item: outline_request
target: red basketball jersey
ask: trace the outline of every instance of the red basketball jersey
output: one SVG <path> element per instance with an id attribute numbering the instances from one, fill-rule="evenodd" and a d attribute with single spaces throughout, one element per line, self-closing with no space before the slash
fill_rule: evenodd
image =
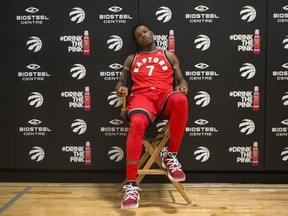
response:
<path id="1" fill-rule="evenodd" d="M 173 91 L 173 70 L 171 64 L 167 58 L 164 50 L 159 49 L 152 52 L 140 52 L 136 53 L 131 66 L 131 75 L 133 83 L 132 88 L 132 92 L 143 89 L 149 88 L 153 88 L 165 91 Z"/>

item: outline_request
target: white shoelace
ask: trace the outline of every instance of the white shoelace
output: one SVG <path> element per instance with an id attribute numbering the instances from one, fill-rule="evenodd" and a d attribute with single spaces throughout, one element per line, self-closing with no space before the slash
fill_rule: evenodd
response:
<path id="1" fill-rule="evenodd" d="M 137 200 L 139 195 L 138 192 L 138 191 L 142 191 L 141 190 L 139 187 L 131 185 L 132 184 L 127 184 L 129 185 L 125 185 L 123 188 L 125 189 L 125 194 L 123 199 L 124 201 L 128 199 L 132 199 Z"/>
<path id="2" fill-rule="evenodd" d="M 170 171 L 171 169 L 171 172 L 174 172 L 178 170 L 182 171 L 181 166 L 181 165 L 178 161 L 176 157 L 177 156 L 173 156 L 175 155 L 169 152 L 168 153 L 167 158 L 164 159 L 169 162 L 166 164 L 170 167 L 168 167 Z"/>

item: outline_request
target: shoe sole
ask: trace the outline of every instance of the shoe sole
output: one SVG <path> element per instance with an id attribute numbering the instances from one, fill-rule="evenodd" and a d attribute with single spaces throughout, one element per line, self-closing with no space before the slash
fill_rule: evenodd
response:
<path id="1" fill-rule="evenodd" d="M 140 195 L 138 194 L 137 204 L 136 205 L 124 206 L 121 202 L 121 209 L 125 209 L 134 208 L 138 208 L 139 206 Z"/>
<path id="2" fill-rule="evenodd" d="M 139 203 L 136 204 L 138 205 L 124 206 L 121 204 L 121 209 L 127 209 L 134 208 L 138 208 L 139 207 Z"/>

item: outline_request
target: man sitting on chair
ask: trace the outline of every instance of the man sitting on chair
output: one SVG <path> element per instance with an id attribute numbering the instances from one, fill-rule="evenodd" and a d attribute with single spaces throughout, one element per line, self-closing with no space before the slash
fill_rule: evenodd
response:
<path id="1" fill-rule="evenodd" d="M 137 208 L 139 205 L 138 201 L 140 197 L 138 192 L 140 189 L 136 184 L 138 164 L 142 151 L 142 140 L 146 129 L 149 124 L 153 122 L 156 116 L 161 112 L 161 116 L 169 117 L 170 121 L 169 125 L 170 129 L 170 139 L 167 153 L 164 155 L 162 164 L 163 168 L 167 169 L 170 180 L 175 181 L 185 181 L 185 175 L 181 168 L 181 164 L 177 160 L 176 156 L 180 146 L 188 118 L 188 103 L 185 95 L 188 93 L 188 84 L 184 79 L 179 65 L 179 61 L 175 54 L 171 52 L 157 49 L 153 36 L 152 30 L 146 25 L 142 24 L 138 24 L 133 29 L 134 36 L 142 51 L 128 56 L 123 65 L 124 70 L 129 70 L 132 80 L 131 93 L 128 99 L 128 103 L 126 111 L 130 122 L 130 128 L 126 143 L 126 147 L 127 161 L 126 165 L 127 185 L 124 186 L 125 192 L 124 197 L 121 204 L 121 208 Z M 118 96 L 122 96 L 124 94 L 128 95 L 128 90 L 124 83 L 124 72 L 121 77 L 115 88 Z M 175 71 L 175 76 L 178 82 L 178 86 L 173 89 L 173 82 L 174 78 L 173 71 Z M 162 106 L 165 102 L 165 107 Z"/>

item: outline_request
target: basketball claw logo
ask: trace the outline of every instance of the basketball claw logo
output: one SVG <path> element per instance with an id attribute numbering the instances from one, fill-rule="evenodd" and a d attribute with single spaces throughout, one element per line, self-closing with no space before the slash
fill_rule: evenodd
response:
<path id="1" fill-rule="evenodd" d="M 29 105 L 34 107 L 36 108 L 40 107 L 43 103 L 44 100 L 42 95 L 38 92 L 32 92 L 30 96 L 28 98 Z"/>
<path id="2" fill-rule="evenodd" d="M 282 161 L 287 162 L 288 162 L 288 147 L 284 148 L 285 149 L 281 152 L 282 160 Z"/>
<path id="3" fill-rule="evenodd" d="M 108 38 L 107 45 L 109 45 L 109 47 L 108 48 L 115 51 L 119 51 L 122 47 L 123 46 L 123 42 L 122 38 L 116 35 L 112 35 L 110 38 L 109 40 Z"/>
<path id="4" fill-rule="evenodd" d="M 157 132 L 161 132 L 163 128 L 164 128 L 168 121 L 169 120 L 163 120 L 156 125 Z"/>
<path id="5" fill-rule="evenodd" d="M 83 9 L 78 7 L 74 7 L 70 13 L 69 14 L 70 18 L 71 16 L 71 21 L 76 22 L 78 25 L 78 23 L 82 23 L 84 21 L 85 17 L 85 13 Z"/>
<path id="6" fill-rule="evenodd" d="M 282 96 L 282 101 L 284 106 L 288 106 L 288 93 L 287 91 L 283 97 Z"/>
<path id="7" fill-rule="evenodd" d="M 255 125 L 253 121 L 249 119 L 243 119 L 241 123 L 239 124 L 240 132 L 245 134 L 248 135 L 252 134 L 253 133 L 255 129 Z"/>
<path id="8" fill-rule="evenodd" d="M 123 150 L 119 147 L 114 146 L 114 148 L 113 146 L 109 152 L 108 151 L 109 159 L 114 161 L 117 162 L 118 162 L 122 160 L 124 155 Z"/>
<path id="9" fill-rule="evenodd" d="M 73 132 L 79 134 L 77 135 L 84 134 L 87 128 L 86 122 L 81 119 L 75 119 L 71 126 Z"/>
<path id="10" fill-rule="evenodd" d="M 86 71 L 85 67 L 81 64 L 74 64 L 70 71 L 71 75 L 73 78 L 77 78 L 79 80 L 85 77 L 86 73 Z"/>
<path id="11" fill-rule="evenodd" d="M 207 92 L 203 91 L 199 91 L 195 97 L 194 98 L 195 102 L 196 100 L 196 105 L 198 105 L 202 107 L 204 107 L 208 106 L 208 105 L 210 102 L 210 96 Z"/>
<path id="12" fill-rule="evenodd" d="M 156 13 L 157 19 L 158 21 L 162 21 L 164 23 L 169 22 L 172 17 L 172 13 L 170 9 L 168 7 L 162 6 L 163 7 L 159 7 L 158 11 Z"/>
<path id="13" fill-rule="evenodd" d="M 117 96 L 116 91 L 113 91 L 113 93 L 112 91 L 108 97 L 109 105 L 116 107 L 117 107 L 121 106 L 123 101 L 122 98 L 123 97 L 118 97 L 118 94 Z"/>
<path id="14" fill-rule="evenodd" d="M 288 49 L 288 34 L 285 39 L 283 41 L 284 49 Z"/>
<path id="15" fill-rule="evenodd" d="M 244 6 L 240 13 L 241 17 L 241 19 L 247 22 L 253 22 L 251 21 L 255 20 L 256 16 L 256 11 L 254 7 L 250 6 Z"/>
<path id="16" fill-rule="evenodd" d="M 35 162 L 39 162 L 43 160 L 45 155 L 45 153 L 43 149 L 40 147 L 36 146 L 34 147 L 33 147 L 31 151 L 30 150 L 29 154 L 31 157 L 31 159 L 37 161 Z"/>
<path id="17" fill-rule="evenodd" d="M 208 49 L 209 49 L 211 42 L 208 36 L 204 35 L 200 34 L 202 35 L 197 36 L 197 37 L 194 42 L 194 43 L 196 46 L 196 48 L 202 51 L 204 51 Z"/>
<path id="18" fill-rule="evenodd" d="M 27 42 L 26 45 L 28 46 L 28 50 L 35 52 L 37 52 L 41 50 L 42 46 L 42 42 L 40 38 L 35 36 L 31 36 Z"/>
<path id="19" fill-rule="evenodd" d="M 195 157 L 196 155 L 195 159 L 203 163 L 204 162 L 208 161 L 209 157 L 210 157 L 210 153 L 208 149 L 205 147 L 199 146 L 201 147 L 198 147 L 196 151 L 194 153 Z"/>
<path id="20" fill-rule="evenodd" d="M 256 70 L 253 64 L 249 63 L 244 63 L 240 69 L 241 77 L 243 77 L 247 79 L 249 79 L 253 78 L 256 73 Z"/>

